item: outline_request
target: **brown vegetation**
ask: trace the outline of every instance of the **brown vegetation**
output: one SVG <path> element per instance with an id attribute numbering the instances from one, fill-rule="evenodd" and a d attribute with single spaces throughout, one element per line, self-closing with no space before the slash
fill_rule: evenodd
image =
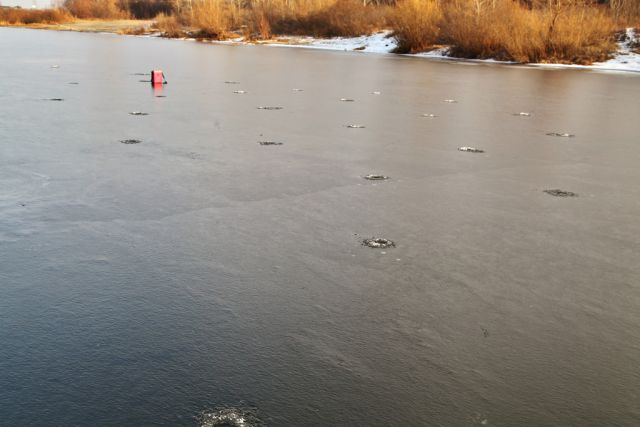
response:
<path id="1" fill-rule="evenodd" d="M 412 0 L 405 0 L 400 2 L 390 17 L 390 25 L 393 29 L 398 43 L 398 53 L 409 53 L 425 51 L 441 42 L 441 25 L 443 21 L 443 9 L 438 1 Z"/>
<path id="2" fill-rule="evenodd" d="M 156 17 L 155 24 L 158 30 L 162 32 L 166 37 L 170 37 L 174 38 L 181 37 L 184 33 L 181 25 L 176 16 L 169 16 L 161 14 Z"/>
<path id="3" fill-rule="evenodd" d="M 70 13 L 63 9 L 29 10 L 14 8 L 0 8 L 0 24 L 11 25 L 53 24 L 72 21 L 73 17 Z"/>
<path id="4" fill-rule="evenodd" d="M 117 0 L 66 0 L 64 5 L 67 10 L 77 18 L 85 19 L 89 18 L 106 19 L 115 19 L 126 18 L 130 15 L 126 11 L 121 8 Z"/>
<path id="5" fill-rule="evenodd" d="M 230 31 L 236 24 L 236 15 L 239 9 L 231 3 L 225 0 L 192 0 L 192 7 L 183 14 L 181 18 L 188 25 L 198 29 L 197 36 L 202 38 L 219 39 L 223 39 L 227 37 Z"/>
<path id="6" fill-rule="evenodd" d="M 621 20 L 630 23 L 634 24 L 636 26 L 640 25 L 640 1 L 636 0 L 609 0 L 611 12 L 616 20 Z"/>
<path id="7" fill-rule="evenodd" d="M 421 51 L 432 45 L 443 44 L 450 45 L 452 56 L 470 58 L 491 58 L 522 62 L 554 62 L 583 64 L 606 59 L 615 48 L 615 21 L 609 12 L 586 1 L 566 0 L 547 0 L 542 6 L 509 0 L 451 0 L 446 3 L 435 0 L 404 0 L 392 21 L 401 52 Z M 423 23 L 417 25 L 418 20 Z"/>
<path id="8" fill-rule="evenodd" d="M 273 35 L 356 36 L 387 28 L 393 30 L 400 53 L 424 51 L 440 45 L 448 45 L 452 56 L 470 58 L 492 58 L 522 62 L 558 62 L 583 64 L 606 59 L 615 48 L 615 34 L 626 27 L 640 25 L 640 0 L 312 0 L 65 0 L 65 10 L 38 11 L 11 9 L 0 9 L 0 20 L 10 24 L 46 22 L 51 23 L 78 18 L 98 18 L 109 19 L 129 17 L 142 18 L 156 16 L 156 28 L 169 37 L 180 37 L 186 34 L 199 38 L 220 39 L 242 35 L 250 39 L 268 39 Z M 127 31 L 140 32 L 141 28 Z"/>
<path id="9" fill-rule="evenodd" d="M 361 0 L 350 0 L 328 1 L 308 2 L 305 9 L 286 7 L 286 1 L 271 1 L 272 5 L 267 4 L 260 7 L 260 14 L 268 23 L 273 32 L 280 34 L 311 35 L 318 37 L 355 36 L 367 34 L 386 27 L 387 19 L 392 7 L 386 6 L 365 6 Z"/>

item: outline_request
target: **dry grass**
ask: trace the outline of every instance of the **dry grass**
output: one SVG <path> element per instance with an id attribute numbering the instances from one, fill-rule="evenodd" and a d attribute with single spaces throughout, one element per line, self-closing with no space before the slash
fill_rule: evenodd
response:
<path id="1" fill-rule="evenodd" d="M 233 4 L 225 0 L 193 0 L 192 6 L 192 10 L 186 11 L 181 20 L 188 25 L 197 28 L 197 37 L 201 38 L 218 39 L 223 39 L 228 36 L 236 21 L 236 17 L 238 10 Z"/>
<path id="2" fill-rule="evenodd" d="M 388 26 L 387 18 L 393 8 L 384 6 L 364 6 L 361 0 L 337 0 L 331 1 L 321 0 L 314 4 L 308 4 L 308 8 L 299 8 L 275 12 L 266 8 L 262 10 L 263 15 L 268 19 L 270 27 L 275 33 L 282 34 L 309 35 L 318 37 L 357 36 L 370 33 Z"/>
<path id="3" fill-rule="evenodd" d="M 640 26 L 640 1 L 636 0 L 609 0 L 609 3 L 614 19 L 625 22 L 628 26 L 632 26 L 636 27 Z"/>
<path id="4" fill-rule="evenodd" d="M 30 10 L 26 9 L 6 8 L 0 8 L 0 24 L 11 25 L 53 24 L 68 22 L 73 21 L 73 16 L 63 9 Z"/>
<path id="5" fill-rule="evenodd" d="M 404 0 L 398 7 L 392 21 L 399 44 L 399 50 L 403 52 L 421 51 L 440 43 L 451 45 L 452 56 L 468 58 L 494 58 L 500 60 L 524 62 L 553 62 L 585 64 L 606 59 L 615 48 L 614 36 L 616 27 L 611 15 L 601 9 L 582 2 L 569 5 L 560 2 L 558 7 L 529 8 L 511 0 L 451 0 L 445 3 L 434 0 Z"/>
<path id="6" fill-rule="evenodd" d="M 163 14 L 159 14 L 155 20 L 155 26 L 165 37 L 169 37 L 173 38 L 182 37 L 184 34 L 183 28 L 176 16 L 168 16 Z"/>
<path id="7" fill-rule="evenodd" d="M 182 4 L 177 7 L 180 22 L 188 27 L 196 28 L 202 37 L 218 39 L 223 38 L 232 32 L 241 33 L 249 38 L 269 39 L 272 34 L 311 35 L 320 37 L 351 36 L 366 34 L 387 26 L 386 18 L 390 7 L 365 7 L 361 0 L 262 0 L 246 1 L 244 7 L 227 0 L 194 0 L 192 4 Z"/>
<path id="8" fill-rule="evenodd" d="M 143 25 L 138 26 L 123 28 L 117 31 L 118 34 L 127 35 L 144 35 L 150 33 L 149 28 L 148 28 Z"/>
<path id="9" fill-rule="evenodd" d="M 391 15 L 389 21 L 398 43 L 397 53 L 411 53 L 424 51 L 439 43 L 439 38 L 441 31 L 440 26 L 443 19 L 443 12 L 437 0 L 405 0 L 398 4 Z"/>
<path id="10" fill-rule="evenodd" d="M 66 0 L 64 3 L 64 7 L 73 15 L 78 18 L 85 19 L 123 19 L 129 17 L 129 13 L 120 8 L 118 0 Z"/>

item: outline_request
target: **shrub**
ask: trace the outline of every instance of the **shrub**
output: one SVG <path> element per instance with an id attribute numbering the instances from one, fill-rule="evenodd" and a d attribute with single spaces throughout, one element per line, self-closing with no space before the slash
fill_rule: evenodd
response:
<path id="1" fill-rule="evenodd" d="M 234 24 L 234 7 L 228 2 L 224 0 L 193 0 L 192 7 L 183 18 L 188 24 L 198 29 L 198 37 L 214 39 L 224 39 Z"/>
<path id="2" fill-rule="evenodd" d="M 398 43 L 397 53 L 405 53 L 420 52 L 428 49 L 439 42 L 440 26 L 443 16 L 437 0 L 404 0 L 398 4 L 391 14 L 389 21 L 393 29 L 395 37 Z"/>
<path id="3" fill-rule="evenodd" d="M 133 17 L 137 19 L 151 19 L 161 14 L 166 15 L 171 15 L 175 12 L 174 7 L 174 3 L 170 0 L 122 0 L 120 4 L 121 9 L 125 10 Z"/>
<path id="4" fill-rule="evenodd" d="M 0 8 L 0 23 L 13 24 L 11 25 L 22 24 L 28 25 L 31 24 L 53 24 L 72 21 L 73 17 L 64 9 L 56 9 L 34 10 L 11 8 Z"/>
<path id="5" fill-rule="evenodd" d="M 163 14 L 159 14 L 155 19 L 155 25 L 158 30 L 163 33 L 163 36 L 168 37 L 176 38 L 177 37 L 182 37 L 184 34 L 182 27 L 178 20 L 176 16 L 168 16 Z"/>
<path id="6" fill-rule="evenodd" d="M 606 59 L 615 48 L 614 39 L 615 27 L 613 19 L 602 10 L 585 2 L 569 2 L 554 0 L 546 3 L 547 7 L 536 7 L 536 3 L 527 4 L 510 0 L 453 0 L 439 4 L 433 0 L 406 0 L 399 5 L 392 21 L 401 52 L 413 52 L 423 50 L 437 42 L 451 45 L 451 56 L 482 59 L 491 58 L 522 62 L 557 62 L 586 64 Z"/>
<path id="7" fill-rule="evenodd" d="M 66 0 L 64 5 L 67 10 L 76 17 L 85 19 L 92 18 L 108 19 L 119 18 L 125 18 L 129 15 L 119 7 L 117 0 Z"/>

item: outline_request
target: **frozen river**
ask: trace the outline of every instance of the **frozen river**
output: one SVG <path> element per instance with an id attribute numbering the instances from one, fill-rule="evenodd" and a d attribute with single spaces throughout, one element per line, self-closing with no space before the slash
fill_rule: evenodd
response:
<path id="1" fill-rule="evenodd" d="M 85 426 L 197 425 L 199 415 L 224 418 L 223 406 L 246 416 L 248 425 L 297 426 L 640 426 L 640 75 L 433 62 L 419 58 L 250 46 L 223 46 L 171 40 L 0 28 L 0 426 Z M 144 81 L 150 69 L 162 67 L 170 84 L 156 92 Z M 393 240 L 395 248 L 368 248 L 361 242 L 373 237 Z M 387 181 L 364 180 L 368 173 L 389 176 Z M 482 153 L 459 151 L 460 146 L 478 148 Z"/>

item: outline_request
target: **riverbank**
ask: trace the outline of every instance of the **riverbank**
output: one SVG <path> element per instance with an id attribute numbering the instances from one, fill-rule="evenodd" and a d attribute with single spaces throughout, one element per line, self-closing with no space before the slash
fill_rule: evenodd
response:
<path id="1" fill-rule="evenodd" d="M 468 59 L 451 56 L 451 49 L 447 46 L 441 46 L 429 51 L 404 55 L 434 60 L 490 63 L 510 65 L 523 65 L 554 68 L 591 69 L 605 71 L 640 72 L 640 54 L 634 49 L 640 42 L 640 35 L 632 28 L 628 28 L 618 43 L 616 51 L 609 60 L 586 65 L 572 64 L 536 63 L 525 64 L 513 61 L 501 61 L 494 59 Z M 284 46 L 317 49 L 347 51 L 357 51 L 369 53 L 392 53 L 397 51 L 398 43 L 391 31 L 384 31 L 367 36 L 347 38 L 340 38 L 321 39 L 310 37 L 301 38 L 291 37 L 283 37 L 267 41 L 261 41 L 257 43 L 275 46 Z M 240 38 L 234 42 L 245 43 Z"/>
<path id="2" fill-rule="evenodd" d="M 224 40 L 214 40 L 200 37 L 196 29 L 181 29 L 180 36 L 170 37 L 158 29 L 155 20 L 136 20 L 130 19 L 108 20 L 95 20 L 77 19 L 69 22 L 59 23 L 41 23 L 12 25 L 0 24 L 0 26 L 16 26 L 25 28 L 100 33 L 109 33 L 153 37 L 164 37 L 195 41 L 228 44 L 253 44 L 270 46 L 342 51 L 353 51 L 365 53 L 393 53 L 398 51 L 399 43 L 391 30 L 379 31 L 372 34 L 355 37 L 340 37 L 324 38 L 286 35 L 274 36 L 267 39 L 248 38 L 238 34 L 230 35 Z M 636 50 L 640 43 L 640 35 L 632 28 L 627 28 L 626 32 L 620 35 L 616 51 L 609 60 L 586 65 L 581 64 L 535 63 L 525 64 L 531 66 L 555 68 L 590 69 L 604 71 L 640 72 L 640 53 Z M 502 61 L 494 59 L 472 59 L 455 57 L 449 46 L 442 45 L 428 51 L 412 53 L 404 55 L 432 60 L 492 63 L 509 65 L 524 64 L 516 61 Z"/>
<path id="3" fill-rule="evenodd" d="M 155 21 L 151 20 L 121 19 L 115 20 L 82 19 L 76 19 L 59 23 L 44 22 L 25 24 L 20 23 L 12 24 L 0 22 L 0 26 L 18 27 L 36 29 L 42 29 L 60 31 L 69 31 L 99 33 L 132 34 L 142 35 L 143 34 L 150 34 L 154 33 L 153 25 Z"/>

